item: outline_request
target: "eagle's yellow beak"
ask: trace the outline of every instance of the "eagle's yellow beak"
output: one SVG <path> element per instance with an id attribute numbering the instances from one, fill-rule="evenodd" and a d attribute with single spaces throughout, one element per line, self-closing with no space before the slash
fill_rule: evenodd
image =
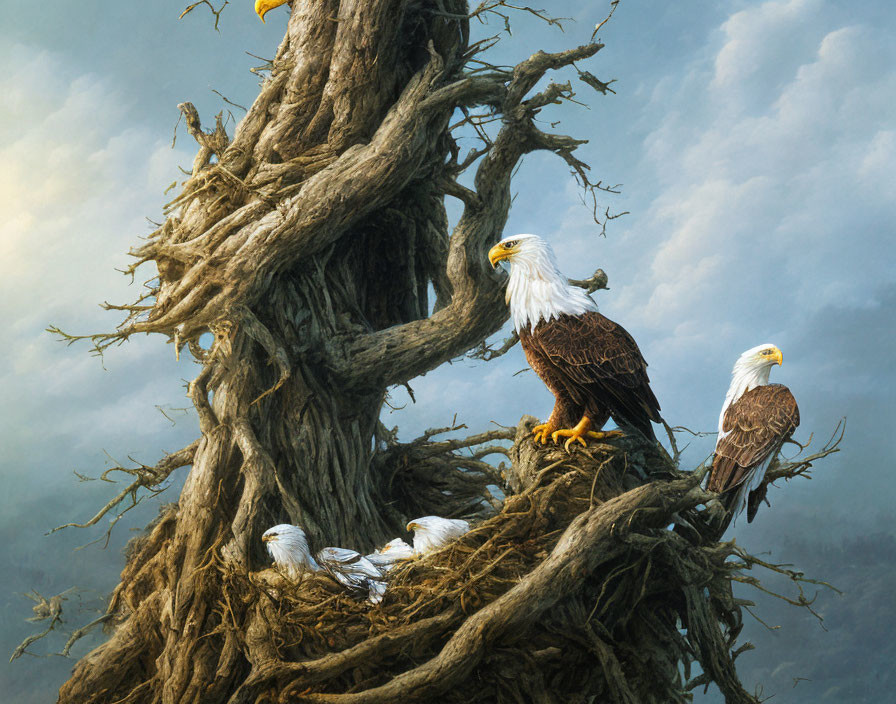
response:
<path id="1" fill-rule="evenodd" d="M 494 269 L 500 261 L 510 258 L 516 251 L 515 247 L 508 248 L 500 243 L 491 248 L 488 253 L 488 259 Z"/>
<path id="2" fill-rule="evenodd" d="M 269 542 L 275 539 L 276 537 L 277 536 L 267 535 L 263 535 L 261 539 L 263 543 L 264 542 Z"/>
<path id="3" fill-rule="evenodd" d="M 410 532 L 419 528 L 419 525 L 413 522 L 409 523 L 408 523 L 406 527 L 406 531 Z"/>
<path id="4" fill-rule="evenodd" d="M 266 13 L 275 8 L 288 2 L 288 0 L 256 0 L 255 5 L 255 11 L 264 24 L 265 22 L 264 18 Z"/>
<path id="5" fill-rule="evenodd" d="M 776 347 L 773 351 L 772 358 L 773 362 L 779 365 L 783 365 L 783 357 L 782 353 L 780 349 Z"/>

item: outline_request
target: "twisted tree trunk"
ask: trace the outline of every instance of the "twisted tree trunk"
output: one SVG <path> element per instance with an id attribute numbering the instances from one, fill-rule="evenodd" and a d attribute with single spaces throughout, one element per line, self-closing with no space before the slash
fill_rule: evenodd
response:
<path id="1" fill-rule="evenodd" d="M 192 465 L 181 496 L 129 547 L 126 566 L 102 621 L 115 628 L 107 642 L 80 660 L 58 699 L 67 704 L 326 702 L 347 704 L 405 702 L 685 702 L 693 689 L 713 680 L 731 703 L 757 704 L 736 678 L 742 600 L 733 598 L 731 582 L 759 583 L 742 573 L 756 564 L 785 573 L 800 592 L 790 603 L 811 607 L 802 590 L 803 574 L 758 561 L 731 543 L 718 543 L 700 506 L 712 497 L 699 489 L 701 473 L 681 473 L 673 459 L 626 440 L 568 454 L 531 443 L 532 419 L 460 440 L 435 441 L 438 429 L 404 445 L 378 421 L 387 390 L 479 345 L 483 359 L 504 353 L 515 339 L 493 352 L 482 343 L 506 318 L 501 276 L 487 265 L 486 250 L 501 234 L 510 204 L 510 177 L 524 154 L 547 149 L 565 160 L 585 190 L 599 189 L 573 152 L 582 141 L 540 130 L 534 120 L 543 108 L 574 96 L 570 83 L 553 83 L 531 92 L 546 74 L 597 54 L 598 42 L 550 55 L 539 51 L 509 70 L 477 59 L 489 42 L 468 45 L 468 21 L 476 13 L 509 11 L 505 0 L 486 0 L 469 14 L 464 0 L 295 0 L 283 43 L 255 102 L 230 140 L 221 122 L 206 132 L 192 104 L 179 106 L 199 147 L 193 169 L 162 227 L 134 255 L 159 269 L 143 297 L 131 306 L 117 333 L 90 336 L 99 351 L 136 333 L 161 333 L 202 364 L 189 392 L 199 416 L 201 438 L 152 467 L 113 468 L 133 474 L 133 481 L 86 524 L 93 525 L 125 499 L 157 486 L 179 467 Z M 259 536 L 281 521 L 303 525 L 316 548 L 331 543 L 363 550 L 401 533 L 408 518 L 432 513 L 486 518 L 451 547 L 392 572 L 386 600 L 375 608 L 346 595 L 325 578 L 291 583 L 268 567 Z M 814 460 L 838 450 L 836 437 L 820 453 L 768 471 L 769 480 L 806 474 Z M 480 146 L 462 157 L 453 130 L 473 127 L 481 137 Z M 464 212 L 450 234 L 444 204 L 446 195 L 461 199 Z M 482 460 L 497 451 L 511 458 L 503 474 Z M 609 85 L 579 68 L 579 79 L 603 93 Z M 591 291 L 607 284 L 600 270 L 590 280 L 571 282 Z M 503 484 L 507 496 L 502 506 L 489 495 L 490 484 Z M 703 674 L 686 681 L 693 661 L 699 661 Z M 490 137 L 483 126 L 492 120 L 501 125 Z M 474 168 L 471 187 L 457 179 Z"/>
<path id="2" fill-rule="evenodd" d="M 221 588 L 213 573 L 219 563 L 244 572 L 265 564 L 260 535 L 269 526 L 283 521 L 303 525 L 316 545 L 335 544 L 364 549 L 401 532 L 408 518 L 428 511 L 451 515 L 483 509 L 482 490 L 494 478 L 486 466 L 449 462 L 437 494 L 412 490 L 433 481 L 432 463 L 409 473 L 377 419 L 387 390 L 468 350 L 498 329 L 506 318 L 500 276 L 489 269 L 484 251 L 502 232 L 510 202 L 509 178 L 524 153 L 543 148 L 558 153 L 589 183 L 572 153 L 579 141 L 537 130 L 532 119 L 545 106 L 571 96 L 571 87 L 552 83 L 543 93 L 526 96 L 545 73 L 597 53 L 596 42 L 555 56 L 539 52 L 512 70 L 468 71 L 468 62 L 482 47 L 468 47 L 468 9 L 462 0 L 308 0 L 295 3 L 284 39 L 258 97 L 230 140 L 220 122 L 206 133 L 191 103 L 179 106 L 200 149 L 182 192 L 170 205 L 167 222 L 135 254 L 138 263 L 154 262 L 160 275 L 133 306 L 116 334 L 94 338 L 99 349 L 139 331 L 166 334 L 179 352 L 186 345 L 203 368 L 189 389 L 200 419 L 201 438 L 166 469 L 193 464 L 177 506 L 169 508 L 132 552 L 110 608 L 118 626 L 108 642 L 82 660 L 60 692 L 60 702 L 224 702 L 250 669 L 242 644 L 245 634 L 224 627 Z M 504 121 L 500 133 L 462 161 L 448 125 L 456 110 L 479 105 Z M 449 236 L 444 204 L 446 193 L 464 201 L 462 219 Z M 455 177 L 475 164 L 475 190 L 459 185 Z M 167 476 L 159 467 L 134 484 L 148 487 Z M 215 338 L 209 346 L 199 338 L 209 331 Z"/>

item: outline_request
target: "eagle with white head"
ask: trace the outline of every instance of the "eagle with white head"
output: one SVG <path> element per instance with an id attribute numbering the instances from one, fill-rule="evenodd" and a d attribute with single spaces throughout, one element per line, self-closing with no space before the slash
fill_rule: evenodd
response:
<path id="1" fill-rule="evenodd" d="M 269 528 L 261 537 L 277 566 L 292 579 L 297 579 L 305 572 L 326 572 L 342 585 L 356 591 L 367 591 L 369 602 L 376 604 L 382 601 L 387 585 L 380 570 L 368 560 L 355 551 L 337 547 L 326 547 L 319 551 L 315 557 L 311 553 L 305 533 L 300 527 L 288 524 L 280 524 Z"/>
<path id="2" fill-rule="evenodd" d="M 621 431 L 599 432 L 611 417 L 621 429 L 635 431 L 650 441 L 656 441 L 651 422 L 661 423 L 660 406 L 650 387 L 646 362 L 632 336 L 619 325 L 600 314 L 595 303 L 585 291 L 572 285 L 559 269 L 553 250 L 547 242 L 534 234 L 520 234 L 504 238 L 489 251 L 488 258 L 493 267 L 505 260 L 511 264 L 506 296 L 513 323 L 528 362 L 557 399 L 548 421 L 534 427 L 535 438 L 543 444 L 549 437 L 555 442 L 566 436 L 566 450 L 574 441 L 586 445 L 585 437 L 599 439 L 620 435 Z"/>
<path id="3" fill-rule="evenodd" d="M 738 359 L 733 367 L 732 378 L 719 418 L 719 432 L 707 489 L 720 494 L 728 512 L 728 521 L 733 520 L 747 505 L 747 521 L 752 522 L 761 501 L 765 498 L 766 486 L 763 482 L 767 468 L 782 446 L 793 434 L 800 422 L 798 406 L 790 390 L 785 385 L 768 383 L 772 366 L 783 364 L 783 356 L 779 348 L 772 344 L 763 344 L 747 350 Z"/>
<path id="4" fill-rule="evenodd" d="M 458 538 L 470 530 L 470 524 L 466 521 L 459 519 L 448 519 L 437 516 L 426 516 L 412 520 L 406 527 L 409 532 L 414 530 L 413 543 L 414 554 L 424 555 L 438 550 L 450 542 Z"/>

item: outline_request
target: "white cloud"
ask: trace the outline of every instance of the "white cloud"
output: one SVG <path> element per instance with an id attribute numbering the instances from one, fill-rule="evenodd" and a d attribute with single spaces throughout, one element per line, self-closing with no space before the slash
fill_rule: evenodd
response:
<path id="1" fill-rule="evenodd" d="M 40 472 L 39 468 L 11 460 L 17 447 L 24 453 L 30 441 L 91 451 L 121 443 L 126 453 L 145 436 L 169 424 L 153 407 L 160 402 L 184 406 L 180 377 L 194 374 L 187 361 L 175 368 L 172 353 L 159 339 L 139 339 L 108 356 L 106 374 L 98 360 L 89 356 L 87 342 L 67 349 L 43 330 L 50 323 L 77 334 L 114 329 L 120 315 L 100 310 L 101 301 L 126 302 L 136 298 L 139 283 L 132 286 L 116 269 L 128 265 L 127 251 L 149 228 L 143 216 L 157 214 L 163 201 L 162 191 L 178 174 L 176 163 L 189 163 L 190 155 L 170 150 L 167 140 L 144 127 L 135 126 L 119 91 L 96 75 L 76 75 L 51 53 L 13 45 L 0 58 L 13 69 L 0 75 L 0 90 L 9 108 L 0 118 L 0 316 L 6 322 L 0 329 L 0 346 L 7 361 L 0 373 L 0 384 L 6 397 L 17 400 L 0 413 L 6 461 L 12 462 L 8 471 L 27 476 Z"/>
<path id="2" fill-rule="evenodd" d="M 826 7 L 814 1 L 770 2 L 739 12 L 722 25 L 727 41 L 707 63 L 697 63 L 681 81 L 680 108 L 710 95 L 712 104 L 694 113 L 679 108 L 645 140 L 645 167 L 655 169 L 662 186 L 645 215 L 637 223 L 629 245 L 651 253 L 646 272 L 642 264 L 619 295 L 627 311 L 662 335 L 674 335 L 678 326 L 669 322 L 686 318 L 703 321 L 707 329 L 736 317 L 764 337 L 768 329 L 785 329 L 802 313 L 836 302 L 856 305 L 868 300 L 876 288 L 894 277 L 885 258 L 869 256 L 896 213 L 893 201 L 894 141 L 891 102 L 896 90 L 892 45 L 871 27 L 852 26 L 810 31 L 820 23 Z M 802 28 L 800 44 L 811 38 L 812 49 L 803 52 L 795 69 L 775 63 L 796 26 Z M 762 70 L 761 83 L 781 86 L 765 96 L 764 105 L 749 107 L 750 79 Z"/>
<path id="3" fill-rule="evenodd" d="M 775 79 L 782 58 L 792 49 L 794 42 L 805 47 L 805 39 L 817 22 L 822 6 L 821 0 L 789 0 L 766 2 L 731 15 L 720 28 L 725 41 L 714 57 L 710 88 L 724 90 L 733 88 L 740 94 L 744 89 L 744 85 L 751 81 L 764 82 Z"/>
<path id="4" fill-rule="evenodd" d="M 195 421 L 169 409 L 176 428 L 154 406 L 187 407 L 180 378 L 194 376 L 196 366 L 185 360 L 178 365 L 162 339 L 141 337 L 106 355 L 106 372 L 84 342 L 67 348 L 43 330 L 50 323 L 77 334 L 111 330 L 121 315 L 100 310 L 97 303 L 134 300 L 138 287 L 114 270 L 130 263 L 126 251 L 149 229 L 143 215 L 156 216 L 164 200 L 163 191 L 178 174 L 176 163 L 190 165 L 191 155 L 169 149 L 168 137 L 140 124 L 113 83 L 97 75 L 79 75 L 57 55 L 31 47 L 4 44 L 0 49 L 4 70 L 0 77 L 0 243 L 0 386 L 5 401 L 0 409 L 0 466 L 5 488 L 0 502 L 4 540 L 3 563 L 17 565 L 3 584 L 8 595 L 34 588 L 49 595 L 76 584 L 84 598 L 110 590 L 121 567 L 120 549 L 129 536 L 127 525 L 144 525 L 155 511 L 151 501 L 134 512 L 115 530 L 109 552 L 71 553 L 74 547 L 96 538 L 108 525 L 107 518 L 91 531 L 66 531 L 44 539 L 43 533 L 57 524 L 88 518 L 121 488 L 101 482 L 79 483 L 72 469 L 94 477 L 111 463 L 103 451 L 122 462 L 129 456 L 149 463 L 189 442 L 197 433 Z M 17 700 L 28 697 L 38 678 L 42 683 L 34 701 L 48 699 L 71 667 L 63 664 L 39 672 L 23 661 L 0 675 L 0 691 Z M 21 620 L 28 606 L 14 598 L 0 614 L 5 647 L 10 648 L 31 631 Z M 71 628 L 92 618 L 71 600 L 65 608 Z M 34 647 L 60 647 L 47 641 Z"/>

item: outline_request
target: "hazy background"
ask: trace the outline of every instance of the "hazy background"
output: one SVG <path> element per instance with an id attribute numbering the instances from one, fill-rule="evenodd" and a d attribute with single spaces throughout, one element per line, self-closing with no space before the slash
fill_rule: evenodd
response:
<path id="1" fill-rule="evenodd" d="M 754 594 L 767 629 L 749 617 L 744 636 L 758 646 L 737 661 L 744 682 L 781 702 L 883 702 L 894 691 L 896 543 L 892 450 L 896 289 L 893 226 L 896 216 L 896 11 L 888 0 L 842 3 L 823 0 L 624 2 L 600 36 L 608 46 L 583 67 L 612 84 L 619 94 L 602 97 L 580 84 L 579 96 L 593 107 L 566 106 L 543 114 L 562 131 L 592 140 L 580 151 L 598 179 L 625 185 L 604 204 L 630 214 L 612 223 L 602 239 L 561 160 L 540 154 L 525 160 L 507 232 L 538 232 L 552 241 L 569 276 L 583 277 L 599 265 L 609 273 L 610 289 L 595 296 L 604 313 L 623 323 L 641 344 L 667 421 L 714 431 L 732 363 L 742 350 L 768 340 L 782 347 L 786 363 L 772 377 L 793 389 L 803 413 L 796 439 L 823 442 L 843 415 L 850 419 L 843 452 L 819 464 L 813 478 L 770 491 L 773 508 L 733 530 L 739 544 L 838 585 L 844 596 L 821 592 L 816 605 L 828 631 L 800 609 Z M 24 622 L 32 604 L 22 594 L 32 588 L 48 596 L 77 585 L 65 607 L 69 630 L 91 619 L 117 581 L 123 544 L 157 512 L 159 501 L 175 501 L 185 468 L 166 493 L 131 512 L 115 527 L 110 544 L 74 549 L 103 535 L 106 525 L 45 535 L 56 524 L 88 518 L 119 489 L 113 484 L 79 481 L 72 470 L 95 476 L 114 459 L 150 462 L 189 443 L 198 432 L 183 387 L 198 369 L 157 338 L 136 339 L 106 355 L 104 366 L 82 344 L 68 349 L 43 331 L 51 323 L 73 332 L 106 331 L 120 320 L 96 304 L 131 300 L 137 288 L 114 270 L 127 265 L 126 250 L 152 229 L 144 217 L 159 220 L 165 190 L 191 164 L 195 146 L 181 126 L 175 149 L 170 147 L 179 101 L 194 101 L 206 125 L 224 105 L 213 89 L 246 106 L 257 92 L 253 55 L 273 57 L 287 17 L 280 8 L 258 23 L 249 0 L 231 2 L 216 33 L 205 7 L 178 21 L 186 0 L 0 2 L 0 347 L 6 362 L 0 370 L 0 440 L 3 486 L 0 496 L 0 655 L 42 626 Z M 412 382 L 418 401 L 383 418 L 407 439 L 456 416 L 473 430 L 549 412 L 552 398 L 533 374 L 511 375 L 526 365 L 518 350 L 488 365 L 462 360 Z M 494 60 L 513 62 L 541 47 L 549 50 L 584 43 L 607 10 L 603 2 L 548 2 L 555 14 L 576 17 L 563 35 L 521 16 Z M 0 668 L 0 699 L 12 702 L 51 702 L 75 660 L 26 656 Z M 694 440 L 686 461 L 697 465 L 712 449 L 713 437 Z M 67 636 L 63 632 L 32 646 L 36 654 L 57 653 Z M 75 646 L 75 658 L 100 641 L 96 636 Z M 407 393 L 398 389 L 391 402 L 405 406 Z M 475 30 L 482 35 L 500 31 L 495 23 Z"/>

